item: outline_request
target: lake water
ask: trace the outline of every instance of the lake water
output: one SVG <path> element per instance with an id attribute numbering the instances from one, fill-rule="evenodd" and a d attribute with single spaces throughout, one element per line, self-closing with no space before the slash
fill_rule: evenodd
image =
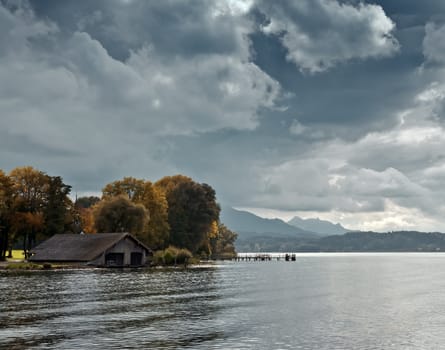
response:
<path id="1" fill-rule="evenodd" d="M 8 273 L 0 272 L 0 348 L 11 349 L 33 348 L 38 349 L 188 349 L 439 349 L 445 347 L 445 254 L 298 254 L 296 262 L 275 261 L 267 262 L 229 262 L 185 270 L 84 270 Z"/>

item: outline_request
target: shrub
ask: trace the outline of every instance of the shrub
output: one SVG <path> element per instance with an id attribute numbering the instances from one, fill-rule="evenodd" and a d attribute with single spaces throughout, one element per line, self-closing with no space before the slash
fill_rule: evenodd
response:
<path id="1" fill-rule="evenodd" d="M 170 246 L 164 250 L 156 251 L 153 256 L 153 263 L 156 265 L 173 265 L 180 264 L 187 265 L 192 260 L 193 256 L 189 250 L 185 249 L 179 249 L 173 246 Z"/>
<path id="2" fill-rule="evenodd" d="M 154 265 L 163 265 L 165 263 L 164 260 L 164 251 L 162 250 L 158 250 L 153 255 L 153 257 L 152 261 Z"/>
<path id="3" fill-rule="evenodd" d="M 187 265 L 192 257 L 193 257 L 192 253 L 187 249 L 180 249 L 177 254 L 177 255 L 176 259 L 178 264 L 182 264 Z"/>
<path id="4" fill-rule="evenodd" d="M 164 264 L 169 265 L 176 265 L 178 252 L 179 251 L 176 247 L 170 246 L 164 251 Z"/>

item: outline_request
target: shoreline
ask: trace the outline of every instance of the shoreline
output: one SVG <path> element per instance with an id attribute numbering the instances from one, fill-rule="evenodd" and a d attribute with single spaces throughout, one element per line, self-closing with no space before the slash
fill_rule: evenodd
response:
<path id="1" fill-rule="evenodd" d="M 16 260 L 12 261 L 0 261 L 0 271 L 2 272 L 6 271 L 11 272 L 21 272 L 25 271 L 29 272 L 36 271 L 50 271 L 73 270 L 150 270 L 154 271 L 167 270 L 182 270 L 200 268 L 208 268 L 216 265 L 216 261 L 204 261 L 184 266 L 183 264 L 173 265 L 150 265 L 135 267 L 126 266 L 122 267 L 117 267 L 95 266 L 79 263 L 59 263 L 55 264 L 49 263 L 37 263 L 20 260 Z"/>

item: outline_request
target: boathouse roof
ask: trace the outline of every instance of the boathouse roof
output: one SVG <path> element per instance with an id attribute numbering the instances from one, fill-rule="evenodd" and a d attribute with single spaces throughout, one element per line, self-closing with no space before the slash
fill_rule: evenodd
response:
<path id="1" fill-rule="evenodd" d="M 55 261 L 78 262 L 87 262 L 95 259 L 106 251 L 114 246 L 122 240 L 128 238 L 132 240 L 138 245 L 145 249 L 148 254 L 152 251 L 129 233 L 98 233 L 96 234 L 57 234 L 40 244 L 31 250 L 32 256 L 28 259 L 31 261 Z"/>

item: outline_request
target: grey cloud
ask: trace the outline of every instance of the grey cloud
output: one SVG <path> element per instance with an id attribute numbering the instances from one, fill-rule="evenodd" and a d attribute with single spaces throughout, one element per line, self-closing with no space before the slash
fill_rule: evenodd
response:
<path id="1" fill-rule="evenodd" d="M 349 161 L 358 166 L 372 166 L 373 169 L 380 171 L 390 167 L 394 167 L 404 172 L 409 172 L 417 169 L 420 167 L 424 168 L 443 160 L 445 155 L 444 152 L 445 140 L 441 129 L 433 127 L 416 127 L 412 128 L 390 131 L 392 132 L 369 134 L 355 145 L 353 152 L 350 156 Z"/>
<path id="2" fill-rule="evenodd" d="M 442 197 L 443 185 L 445 181 L 445 164 L 439 162 L 433 166 L 423 169 L 419 169 L 419 174 L 420 183 L 424 186 L 430 188 L 435 193 L 439 193 Z"/>
<path id="3" fill-rule="evenodd" d="M 227 7 L 224 12 L 224 2 L 209 2 L 204 0 L 192 1 L 188 0 L 142 1 L 133 1 L 127 2 L 115 0 L 102 0 L 91 2 L 81 2 L 74 0 L 70 0 L 62 2 L 55 0 L 30 1 L 37 13 L 47 16 L 63 30 L 68 32 L 81 31 L 87 32 L 95 39 L 99 40 L 112 57 L 122 60 L 128 59 L 131 51 L 136 51 L 148 44 L 152 45 L 160 55 L 169 56 L 169 55 L 194 56 L 198 54 L 231 54 L 242 51 L 245 57 L 248 51 L 242 36 L 249 30 L 250 24 L 245 18 L 233 14 Z"/>
<path id="4" fill-rule="evenodd" d="M 281 86 L 248 59 L 249 41 L 234 23 L 233 34 L 244 48 L 229 55 L 216 52 L 191 56 L 173 56 L 167 58 L 150 44 L 134 51 L 123 61 L 112 58 L 101 43 L 85 32 L 74 31 L 60 37 L 53 22 L 39 20 L 29 9 L 12 12 L 0 6 L 0 15 L 7 18 L 8 36 L 2 42 L 14 41 L 18 32 L 20 38 L 12 46 L 1 46 L 6 50 L 0 69 L 0 79 L 10 83 L 0 85 L 0 102 L 2 110 L 0 134 L 7 140 L 5 133 L 21 138 L 43 149 L 77 153 L 83 157 L 73 157 L 64 165 L 52 163 L 50 167 L 70 168 L 70 161 L 95 177 L 97 171 L 118 176 L 131 169 L 137 175 L 147 168 L 151 177 L 180 171 L 162 157 L 169 136 L 181 134 L 188 135 L 228 128 L 253 130 L 258 124 L 258 114 L 261 109 L 274 108 Z M 19 160 L 27 165 L 36 157 L 32 152 L 23 152 L 24 144 L 19 148 L 16 143 L 9 143 L 0 154 L 12 164 Z M 44 37 L 53 44 L 42 50 L 28 43 L 37 35 Z M 48 165 L 48 161 L 41 159 L 42 166 Z"/>
<path id="5" fill-rule="evenodd" d="M 205 56 L 186 58 L 162 59 L 155 48 L 143 48 L 137 51 L 133 51 L 124 63 L 110 57 L 99 41 L 94 40 L 88 33 L 74 32 L 68 40 L 58 46 L 59 51 L 48 53 L 48 57 L 52 55 L 60 55 L 60 66 L 48 68 L 48 63 L 44 61 L 38 62 L 40 66 L 33 69 L 40 77 L 41 82 L 47 80 L 44 92 L 36 91 L 31 83 L 26 100 L 34 93 L 37 100 L 40 92 L 45 96 L 50 88 L 64 96 L 54 96 L 57 100 L 61 98 L 72 99 L 78 97 L 84 98 L 84 102 L 90 103 L 90 110 L 93 118 L 101 114 L 99 110 L 93 111 L 95 106 L 109 108 L 108 123 L 115 118 L 117 122 L 128 107 L 138 122 L 145 121 L 148 129 L 160 134 L 165 133 L 187 133 L 229 127 L 242 129 L 255 127 L 257 109 L 264 107 L 269 108 L 274 106 L 274 101 L 279 93 L 279 85 L 245 57 L 237 54 L 230 56 L 215 53 Z M 61 90 L 59 86 L 52 88 L 56 83 L 69 84 Z M 30 57 L 19 57 L 23 60 L 30 59 L 26 67 L 32 64 Z M 249 44 L 245 38 L 240 38 L 247 48 Z M 12 94 L 16 96 L 23 94 L 17 89 Z M 44 76 L 44 72 L 55 76 Z M 16 15 L 18 22 L 22 16 Z M 32 82 L 33 74 L 28 80 Z"/>
<path id="6" fill-rule="evenodd" d="M 428 23 L 425 27 L 425 37 L 423 43 L 423 51 L 425 56 L 429 61 L 434 62 L 445 63 L 445 43 L 443 39 L 445 36 L 445 25 L 440 26 L 433 23 Z"/>
<path id="7" fill-rule="evenodd" d="M 2 6 L 0 2 L 0 41 L 2 44 L 0 47 L 0 57 L 10 55 L 12 50 L 15 53 L 22 53 L 27 50 L 30 45 L 30 40 L 45 36 L 49 34 L 57 31 L 57 26 L 49 22 L 35 18 L 34 14 L 28 6 L 21 6 L 12 10 Z"/>
<path id="8" fill-rule="evenodd" d="M 358 196 L 385 197 L 395 199 L 401 197 L 418 197 L 429 193 L 428 191 L 419 185 L 414 183 L 399 171 L 393 168 L 388 168 L 382 171 L 377 171 L 365 168 L 356 169 L 352 168 L 350 172 L 339 171 L 341 177 L 336 183 L 336 188 L 343 193 L 347 193 L 352 196 Z"/>
<path id="9" fill-rule="evenodd" d="M 399 50 L 399 44 L 392 34 L 395 25 L 385 14 L 384 10 L 379 6 L 360 3 L 355 6 L 335 1 L 313 0 L 309 1 L 271 3 L 264 0 L 259 6 L 270 22 L 262 28 L 265 33 L 279 36 L 282 43 L 288 51 L 287 59 L 295 63 L 301 70 L 313 73 L 323 71 L 341 62 L 357 58 L 361 59 L 391 56 Z"/>
<path id="10" fill-rule="evenodd" d="M 273 52 L 280 52 L 272 38 L 260 35 L 253 38 L 254 48 L 257 53 L 256 62 L 259 67 L 280 83 L 284 91 L 292 92 L 293 96 L 284 101 L 288 109 L 280 114 L 280 120 L 284 119 L 289 127 L 295 118 L 307 128 L 307 132 L 311 133 L 318 130 L 322 131 L 325 138 L 333 138 L 338 137 L 350 140 L 356 140 L 369 132 L 388 129 L 398 125 L 398 112 L 411 104 L 413 99 L 428 79 L 414 73 L 423 61 L 422 54 L 414 60 L 405 56 L 396 56 L 383 60 L 370 60 L 343 64 L 320 74 L 310 75 L 300 73 L 297 68 L 280 57 L 272 59 Z M 273 124 L 270 118 L 265 123 Z"/>
<path id="11" fill-rule="evenodd" d="M 439 227 L 445 210 L 442 204 L 445 150 L 443 118 L 445 75 L 439 58 L 441 52 L 432 39 L 442 31 L 439 23 L 423 39 L 425 22 L 442 23 L 433 12 L 438 11 L 429 0 L 422 6 L 386 0 L 374 5 L 359 1 L 341 1 L 257 2 L 249 12 L 235 10 L 223 2 L 193 1 L 69 1 L 39 0 L 15 8 L 0 6 L 0 81 L 9 83 L 0 85 L 0 159 L 4 170 L 28 163 L 52 174 L 62 175 L 78 192 L 97 191 L 107 182 L 129 175 L 155 180 L 166 174 L 184 173 L 215 187 L 220 201 L 237 206 L 312 211 L 316 216 L 329 215 L 344 223 L 353 223 L 356 228 Z M 290 62 L 285 58 L 295 47 L 283 41 L 285 30 L 288 35 L 305 35 L 311 40 L 298 48 L 305 52 Z M 280 20 L 283 27 L 270 35 L 260 31 L 264 18 Z M 327 42 L 326 26 L 339 50 L 333 52 Z M 318 74 L 303 74 L 298 68 L 306 71 L 329 68 Z"/>

